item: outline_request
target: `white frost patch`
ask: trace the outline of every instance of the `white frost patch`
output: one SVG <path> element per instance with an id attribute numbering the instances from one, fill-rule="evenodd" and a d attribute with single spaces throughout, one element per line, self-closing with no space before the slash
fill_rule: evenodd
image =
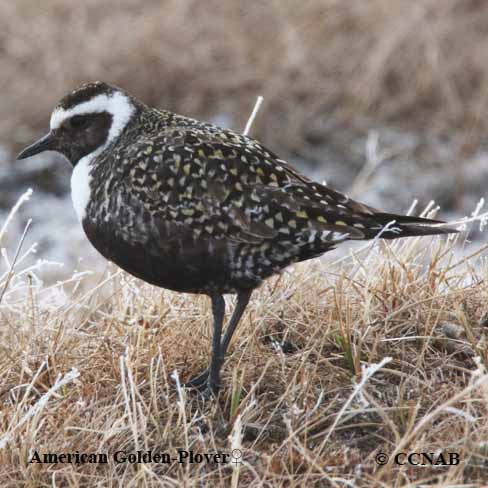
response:
<path id="1" fill-rule="evenodd" d="M 238 469 L 241 463 L 242 453 L 242 421 L 241 414 L 239 414 L 236 419 L 234 423 L 230 437 L 231 449 L 231 456 L 232 458 L 230 462 L 234 464 L 234 468 Z M 237 486 L 237 482 L 233 483 L 232 482 L 232 486 Z M 233 474 L 233 479 L 235 476 Z"/>
<path id="2" fill-rule="evenodd" d="M 393 359 L 390 357 L 384 357 L 380 363 L 373 363 L 366 367 L 362 365 L 362 377 L 360 382 L 356 384 L 353 391 L 337 415 L 331 427 L 330 427 L 324 442 L 325 443 L 329 440 L 332 433 L 341 419 L 344 414 L 349 407 L 355 397 L 361 392 L 365 385 L 372 376 L 385 365 Z"/>
<path id="3" fill-rule="evenodd" d="M 11 441 L 13 433 L 25 424 L 29 420 L 40 413 L 51 397 L 60 389 L 74 380 L 79 377 L 79 373 L 76 368 L 72 368 L 72 370 L 66 374 L 61 379 L 61 375 L 58 376 L 54 385 L 33 405 L 30 408 L 24 416 L 18 421 L 16 425 L 8 429 L 8 430 L 0 439 L 0 449 L 4 449 L 7 443 Z M 31 389 L 39 373 L 45 364 L 43 363 L 29 386 L 29 390 Z"/>

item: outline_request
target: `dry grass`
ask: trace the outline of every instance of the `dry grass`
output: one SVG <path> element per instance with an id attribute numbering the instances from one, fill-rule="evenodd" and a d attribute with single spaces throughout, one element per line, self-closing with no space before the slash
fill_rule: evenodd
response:
<path id="1" fill-rule="evenodd" d="M 488 391 L 486 327 L 488 269 L 483 247 L 460 259 L 451 239 L 405 239 L 391 245 L 380 241 L 367 244 L 345 257 L 305 263 L 266 283 L 255 294 L 228 355 L 223 376 L 225 386 L 217 401 L 204 401 L 178 384 L 203 368 L 207 361 L 211 317 L 207 298 L 178 294 L 150 287 L 112 268 L 83 294 L 80 289 L 88 277 L 78 276 L 48 287 L 39 280 L 43 270 L 23 270 L 21 262 L 13 266 L 15 250 L 4 253 L 5 270 L 0 279 L 1 300 L 0 393 L 0 477 L 7 486 L 374 486 L 463 485 L 487 481 Z M 237 447 L 242 451 L 242 464 L 114 464 L 27 464 L 35 449 L 41 453 L 105 453 L 145 451 L 176 453 L 181 448 L 201 453 L 230 452 Z M 397 452 L 459 452 L 461 463 L 456 466 L 377 466 L 375 458 L 381 451 L 393 457 Z"/>
<path id="2" fill-rule="evenodd" d="M 487 245 L 461 258 L 465 234 L 458 241 L 429 238 L 370 243 L 343 258 L 331 257 L 296 266 L 256 291 L 228 355 L 223 376 L 225 386 L 217 401 L 205 401 L 179 384 L 206 366 L 212 320 L 207 298 L 157 290 L 109 267 L 104 277 L 77 274 L 62 283 L 44 284 L 42 265 L 25 268 L 26 248 L 3 251 L 0 286 L 0 477 L 6 486 L 30 487 L 51 486 L 418 486 L 424 484 L 471 486 L 488 482 L 488 388 L 486 330 L 488 322 Z M 291 0 L 249 3 L 244 11 L 240 3 L 185 0 L 158 2 L 83 2 L 74 7 L 59 0 L 38 3 L 24 0 L 0 3 L 2 68 L 0 108 L 12 116 L 0 118 L 0 137 L 22 142 L 45 123 L 45 116 L 59 95 L 78 82 L 101 77 L 128 87 L 151 103 L 195 114 L 248 113 L 257 93 L 262 93 L 271 109 L 258 116 L 264 140 L 300 145 L 310 118 L 332 113 L 347 119 L 356 112 L 426 124 L 435 129 L 464 125 L 471 141 L 471 129 L 485 126 L 486 42 L 483 35 L 488 11 L 480 1 L 408 2 L 397 0 L 307 2 L 298 13 Z M 237 448 L 242 451 L 242 464 L 113 463 L 116 450 L 176 453 L 179 448 L 201 453 L 230 453 Z M 374 460 L 380 452 L 392 457 L 401 452 L 459 453 L 461 463 L 451 466 L 378 465 Z M 108 453 L 110 464 L 28 464 L 33 453 Z"/>
<path id="3" fill-rule="evenodd" d="M 264 2 L 173 0 L 139 2 L 135 0 L 89 0 L 81 2 L 19 0 L 0 3 L 0 51 L 2 70 L 0 81 L 0 140 L 16 145 L 30 141 L 34 131 L 44 130 L 47 115 L 58 98 L 75 85 L 93 79 L 103 79 L 122 85 L 150 103 L 202 117 L 225 114 L 247 114 L 257 94 L 263 94 L 268 108 L 259 118 L 257 133 L 266 143 L 279 150 L 300 148 L 313 126 L 329 124 L 333 115 L 350 124 L 354 117 L 361 114 L 435 131 L 458 130 L 468 146 L 476 143 L 487 126 L 488 41 L 486 35 L 488 4 L 479 0 L 421 0 L 414 2 L 399 0 L 353 0 L 346 2 L 335 0 L 312 0 L 302 3 L 298 9 L 294 0 L 275 0 Z M 234 120 L 230 116 L 233 127 L 242 128 L 244 120 Z"/>

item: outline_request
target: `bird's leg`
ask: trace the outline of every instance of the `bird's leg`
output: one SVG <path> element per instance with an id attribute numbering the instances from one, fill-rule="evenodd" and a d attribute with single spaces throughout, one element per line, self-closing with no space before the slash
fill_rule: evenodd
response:
<path id="1" fill-rule="evenodd" d="M 213 316 L 213 327 L 212 348 L 209 369 L 209 377 L 207 382 L 207 386 L 211 393 L 217 393 L 220 386 L 220 371 L 224 357 L 221 346 L 221 339 L 223 323 L 225 311 L 225 300 L 221 294 L 211 295 Z"/>
<path id="2" fill-rule="evenodd" d="M 225 355 L 233 335 L 248 304 L 253 290 L 248 290 L 239 293 L 237 297 L 237 303 L 232 316 L 230 320 L 223 338 L 221 346 L 223 355 Z"/>
<path id="3" fill-rule="evenodd" d="M 221 349 L 222 361 L 226 353 L 232 337 L 251 297 L 252 289 L 238 294 L 237 303 L 222 340 L 221 345 Z M 209 375 L 209 370 L 208 368 L 185 384 L 185 386 L 194 387 L 201 386 L 206 382 Z"/>

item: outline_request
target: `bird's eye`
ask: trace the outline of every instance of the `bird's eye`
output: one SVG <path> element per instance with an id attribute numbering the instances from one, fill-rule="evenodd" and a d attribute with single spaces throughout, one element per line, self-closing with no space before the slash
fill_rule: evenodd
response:
<path id="1" fill-rule="evenodd" d="M 88 123 L 89 119 L 87 116 L 81 115 L 75 115 L 69 119 L 69 126 L 76 129 L 80 129 L 86 127 Z"/>

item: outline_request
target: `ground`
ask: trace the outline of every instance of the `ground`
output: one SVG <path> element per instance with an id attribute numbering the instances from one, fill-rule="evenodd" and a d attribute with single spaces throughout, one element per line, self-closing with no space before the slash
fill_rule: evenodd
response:
<path id="1" fill-rule="evenodd" d="M 20 0 L 0 3 L 0 51 L 2 62 L 0 102 L 0 239 L 0 477 L 6 486 L 300 486 L 478 486 L 488 483 L 488 388 L 486 340 L 488 317 L 486 234 L 475 221 L 456 239 L 428 238 L 345 246 L 313 262 L 297 265 L 263 285 L 254 295 L 225 361 L 222 391 L 216 401 L 204 401 L 180 384 L 207 365 L 212 316 L 207 298 L 177 294 L 147 286 L 99 259 L 89 246 L 72 212 L 69 194 L 69 165 L 49 157 L 15 164 L 15 153 L 46 131 L 53 104 L 76 85 L 96 78 L 120 85 L 149 104 L 242 130 L 258 95 L 265 100 L 250 134 L 311 176 L 372 205 L 391 211 L 406 212 L 414 198 L 419 200 L 415 213 L 433 200 L 442 207 L 439 216 L 451 220 L 473 213 L 488 184 L 486 87 L 488 78 L 487 39 L 488 6 L 482 0 L 369 0 L 309 0 L 298 11 L 294 0 L 260 2 L 177 0 L 89 0 L 82 2 Z M 195 454 L 241 454 L 240 463 L 178 463 L 178 449 Z M 170 454 L 175 462 L 115 463 L 117 450 L 132 456 L 136 451 Z M 53 463 L 52 455 L 107 453 L 109 464 Z M 35 192 L 8 222 L 9 209 L 30 186 Z M 47 464 L 28 462 L 45 454 L 52 454 Z M 33 219 L 21 248 L 17 247 L 29 219 Z M 429 460 L 414 453 L 433 453 Z"/>
<path id="2" fill-rule="evenodd" d="M 488 388 L 486 341 L 488 287 L 486 261 L 481 258 L 488 245 L 472 250 L 470 258 L 453 251 L 465 242 L 466 232 L 455 238 L 411 238 L 392 243 L 364 243 L 346 255 L 333 252 L 320 259 L 294 266 L 257 289 L 232 344 L 223 371 L 223 388 L 216 401 L 206 401 L 180 384 L 207 365 L 212 317 L 207 297 L 173 293 L 143 284 L 110 265 L 103 274 L 79 275 L 53 285 L 42 284 L 42 269 L 24 272 L 21 265 L 2 277 L 1 378 L 1 477 L 11 486 L 101 486 L 122 483 L 127 486 L 356 486 L 460 485 L 487 482 Z M 109 464 L 29 463 L 36 454 L 107 453 Z M 178 450 L 202 454 L 242 454 L 238 463 L 178 463 Z M 174 462 L 117 463 L 113 460 L 139 451 L 170 454 Z M 401 464 L 410 453 L 430 453 L 436 466 Z M 391 461 L 381 466 L 385 454 Z"/>

